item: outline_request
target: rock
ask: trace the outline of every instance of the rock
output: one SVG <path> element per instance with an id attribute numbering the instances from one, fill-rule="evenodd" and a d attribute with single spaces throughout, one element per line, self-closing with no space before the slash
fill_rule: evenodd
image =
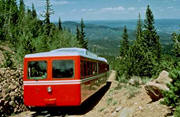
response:
<path id="1" fill-rule="evenodd" d="M 23 112 L 12 117 L 35 117 L 33 115 L 37 113 L 35 112 L 30 111 L 27 111 Z M 38 117 L 39 117 L 39 116 L 38 115 Z"/>
<path id="2" fill-rule="evenodd" d="M 147 93 L 150 97 L 152 100 L 152 101 L 156 101 L 163 97 L 162 92 L 160 91 L 164 90 L 168 90 L 168 89 L 164 84 L 164 88 L 161 84 L 158 84 L 153 82 L 149 82 L 149 83 L 145 85 L 145 89 Z"/>
<path id="3" fill-rule="evenodd" d="M 4 98 L 7 102 L 8 100 L 9 102 L 10 98 L 9 94 L 6 94 Z"/>
<path id="4" fill-rule="evenodd" d="M 166 71 L 162 71 L 157 79 L 146 84 L 145 87 L 144 87 L 147 93 L 150 97 L 152 100 L 152 101 L 156 101 L 163 97 L 162 91 L 166 91 L 170 89 L 167 87 L 167 84 L 171 82 L 172 80 L 168 75 L 170 74 Z"/>
<path id="5" fill-rule="evenodd" d="M 16 89 L 17 86 L 12 84 L 9 86 L 9 89 L 13 90 Z"/>
<path id="6" fill-rule="evenodd" d="M 123 108 L 120 106 L 118 108 L 117 107 L 115 111 L 118 112 Z"/>
<path id="7" fill-rule="evenodd" d="M 5 68 L 1 68 L 0 71 L 0 75 L 3 76 L 4 76 L 5 72 Z"/>
<path id="8" fill-rule="evenodd" d="M 10 95 L 10 97 L 12 97 L 16 95 L 16 93 L 15 92 L 11 92 Z"/>
<path id="9" fill-rule="evenodd" d="M 138 110 L 142 110 L 143 109 L 142 106 L 137 107 L 140 109 Z"/>
<path id="10" fill-rule="evenodd" d="M 5 100 L 3 99 L 1 99 L 0 102 L 0 107 L 4 105 Z"/>
<path id="11" fill-rule="evenodd" d="M 7 94 L 12 90 L 8 88 L 6 88 L 5 90 L 4 88 L 5 94 Z"/>
<path id="12" fill-rule="evenodd" d="M 13 102 L 15 101 L 10 101 L 9 104 L 10 105 L 14 107 L 17 105 Z"/>
<path id="13" fill-rule="evenodd" d="M 126 107 L 122 109 L 119 116 L 117 117 L 132 117 L 134 112 L 135 112 L 135 107 L 128 107 L 130 108 Z"/>
<path id="14" fill-rule="evenodd" d="M 110 115 L 115 116 L 116 115 L 116 111 L 115 111 Z"/>
<path id="15" fill-rule="evenodd" d="M 13 102 L 15 100 L 15 96 L 12 96 L 11 99 Z"/>
<path id="16" fill-rule="evenodd" d="M 9 68 L 0 68 L 0 117 L 3 112 L 3 116 L 7 116 L 12 114 L 13 113 L 21 112 L 28 109 L 24 106 L 23 101 L 23 88 L 22 69 L 13 70 Z"/>
<path id="17" fill-rule="evenodd" d="M 9 104 L 8 100 L 7 102 L 6 100 L 4 103 L 4 106 L 8 106 Z"/>
<path id="18" fill-rule="evenodd" d="M 172 82 L 172 80 L 169 76 L 169 73 L 167 71 L 163 70 L 159 75 L 159 77 L 154 81 L 157 83 L 162 84 L 166 84 Z"/>
<path id="19" fill-rule="evenodd" d="M 133 85 L 133 86 L 142 84 L 141 78 L 137 77 L 138 76 L 135 76 L 131 77 L 131 78 L 128 83 L 131 85 Z"/>

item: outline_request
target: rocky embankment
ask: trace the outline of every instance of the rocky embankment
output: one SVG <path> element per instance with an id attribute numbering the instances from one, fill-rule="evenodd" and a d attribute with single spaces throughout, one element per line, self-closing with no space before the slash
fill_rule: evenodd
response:
<path id="1" fill-rule="evenodd" d="M 0 116 L 6 116 L 10 115 L 14 113 L 18 113 L 23 111 L 27 109 L 26 108 L 23 103 L 23 81 L 22 76 L 23 78 L 23 73 L 22 69 L 12 69 L 14 70 L 7 68 L 0 68 Z"/>

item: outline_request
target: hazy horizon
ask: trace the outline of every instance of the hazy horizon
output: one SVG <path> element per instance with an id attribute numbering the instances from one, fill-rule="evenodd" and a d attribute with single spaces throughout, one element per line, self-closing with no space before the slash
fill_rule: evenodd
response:
<path id="1" fill-rule="evenodd" d="M 90 20 L 82 19 L 86 22 L 87 21 L 135 21 L 136 20 L 137 22 L 138 19 L 139 18 L 135 19 L 114 19 L 110 20 L 112 19 L 106 19 L 102 20 L 96 19 Z M 154 19 L 155 21 L 158 20 L 180 20 L 180 18 L 175 19 L 177 18 L 163 18 L 161 19 Z M 80 19 L 78 20 L 62 20 L 62 22 L 69 22 L 67 21 L 72 22 L 70 21 L 75 22 L 79 22 L 82 20 Z M 56 23 L 59 21 L 52 21 Z M 143 21 L 146 19 L 141 19 Z"/>
<path id="2" fill-rule="evenodd" d="M 126 24 L 127 29 L 134 30 L 136 29 L 137 23 L 137 19 L 131 19 L 126 20 L 86 20 L 84 21 L 87 27 L 90 26 L 94 26 L 92 25 L 99 26 L 108 26 L 110 28 L 118 28 L 122 27 L 121 28 L 125 26 Z M 158 32 L 164 32 L 169 34 L 173 32 L 177 32 L 180 31 L 180 19 L 155 19 L 155 26 Z M 74 25 L 77 25 L 72 23 L 80 23 L 80 21 L 63 21 L 63 23 Z M 57 24 L 59 22 L 53 22 Z"/>

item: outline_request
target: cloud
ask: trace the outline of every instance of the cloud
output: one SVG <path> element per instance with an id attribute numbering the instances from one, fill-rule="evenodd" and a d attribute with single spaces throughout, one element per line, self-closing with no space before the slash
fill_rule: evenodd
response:
<path id="1" fill-rule="evenodd" d="M 133 7 L 129 7 L 128 9 L 129 11 L 133 11 L 137 9 Z"/>
<path id="2" fill-rule="evenodd" d="M 166 8 L 170 9 L 173 9 L 175 7 L 172 6 L 170 6 Z"/>
<path id="3" fill-rule="evenodd" d="M 73 12 L 79 11 L 76 9 L 72 9 L 72 13 Z"/>
<path id="4" fill-rule="evenodd" d="M 70 4 L 70 2 L 68 1 L 53 1 L 55 0 L 51 1 L 51 4 L 54 5 L 63 5 Z"/>
<path id="5" fill-rule="evenodd" d="M 102 12 L 113 11 L 124 11 L 126 9 L 122 6 L 117 6 L 119 7 L 114 7 L 102 8 L 101 10 Z"/>
<path id="6" fill-rule="evenodd" d="M 95 11 L 95 9 L 81 9 L 82 12 L 90 12 Z"/>
<path id="7" fill-rule="evenodd" d="M 74 12 L 78 13 L 82 13 L 88 15 L 95 15 L 104 14 L 105 13 L 106 15 L 107 12 L 111 14 L 116 13 L 121 13 L 125 12 L 125 8 L 121 6 L 116 6 L 118 7 L 108 7 L 96 9 L 88 8 L 83 8 L 79 10 L 75 9 L 72 9 L 71 12 L 74 13 Z"/>
<path id="8" fill-rule="evenodd" d="M 41 7 L 45 5 L 45 1 L 43 0 L 26 0 L 24 1 L 27 6 L 31 6 L 32 4 L 32 3 L 37 7 Z"/>
<path id="9" fill-rule="evenodd" d="M 45 6 L 46 2 L 45 0 L 25 0 L 25 4 L 28 6 L 31 6 L 32 4 L 32 3 L 37 7 L 41 7 Z M 65 0 L 52 0 L 50 1 L 51 5 L 55 6 L 60 5 L 65 5 L 70 4 L 70 2 Z"/>

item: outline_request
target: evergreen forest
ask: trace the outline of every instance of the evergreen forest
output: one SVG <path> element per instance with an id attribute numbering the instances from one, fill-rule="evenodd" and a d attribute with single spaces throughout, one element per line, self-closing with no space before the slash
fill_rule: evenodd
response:
<path id="1" fill-rule="evenodd" d="M 11 55 L 12 56 L 19 62 L 14 66 L 18 65 L 23 62 L 23 57 L 27 54 L 47 51 L 59 48 L 66 47 L 80 47 L 87 48 L 87 43 L 84 30 L 83 31 L 84 25 L 83 19 L 81 19 L 81 26 L 76 29 L 80 32 L 77 32 L 77 36 L 72 34 L 69 30 L 62 27 L 60 17 L 59 20 L 58 25 L 56 25 L 50 21 L 50 17 L 53 13 L 52 4 L 51 6 L 50 0 L 46 0 L 46 4 L 44 12 L 42 15 L 44 19 L 42 21 L 38 18 L 36 10 L 33 3 L 31 9 L 27 8 L 26 7 L 23 0 L 20 0 L 18 6 L 16 0 L 1 0 L 0 3 L 0 43 L 3 44 L 8 44 L 8 46 L 12 49 L 14 53 L 13 55 L 7 52 L 4 52 L 5 56 L 9 56 L 7 57 L 8 59 Z M 10 64 L 9 65 L 5 63 L 5 67 L 10 67 L 12 66 L 11 62 L 6 62 Z"/>

